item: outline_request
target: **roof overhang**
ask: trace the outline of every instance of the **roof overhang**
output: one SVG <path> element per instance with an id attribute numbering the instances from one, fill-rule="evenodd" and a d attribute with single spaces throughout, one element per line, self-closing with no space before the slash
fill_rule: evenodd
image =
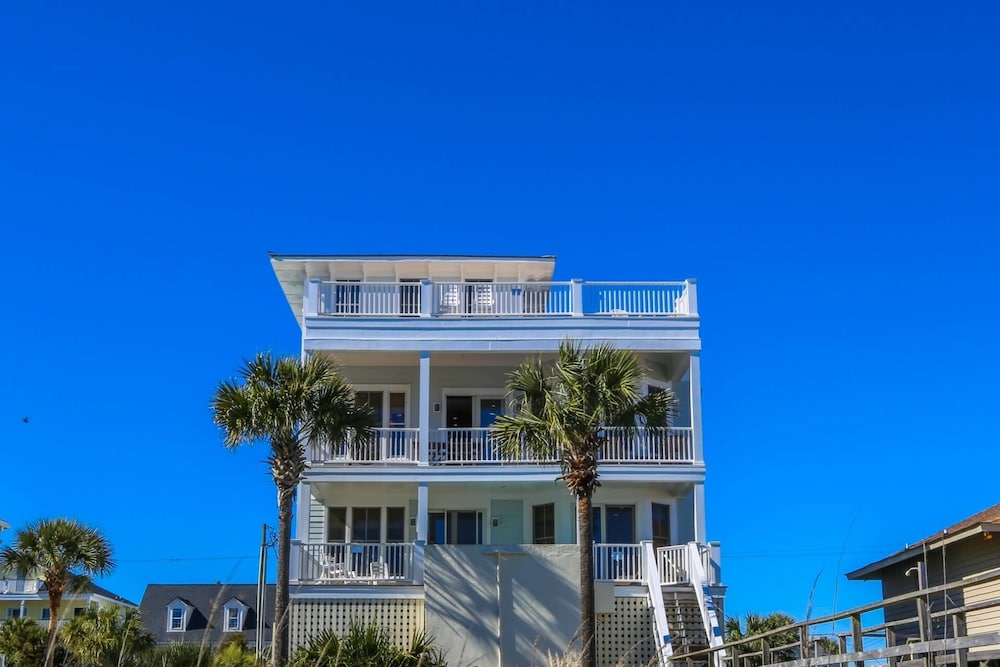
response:
<path id="1" fill-rule="evenodd" d="M 989 534 L 1000 533 L 1000 524 L 985 522 L 950 534 L 945 531 L 939 535 L 906 548 L 885 558 L 848 573 L 845 576 L 850 580 L 862 580 L 881 579 L 880 572 L 889 567 L 919 557 L 926 551 L 933 551 L 954 543 L 974 537 Z"/>

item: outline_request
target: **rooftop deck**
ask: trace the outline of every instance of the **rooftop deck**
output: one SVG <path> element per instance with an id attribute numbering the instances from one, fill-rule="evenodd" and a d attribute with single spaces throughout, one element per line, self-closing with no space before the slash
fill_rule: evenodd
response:
<path id="1" fill-rule="evenodd" d="M 405 282 L 377 282 L 309 280 L 305 286 L 305 315 L 328 317 L 420 317 L 453 318 L 512 317 L 520 318 L 601 316 L 612 317 L 644 316 L 696 317 L 695 281 L 659 282 L 594 282 L 578 280 L 562 282 L 502 282 L 482 281 L 446 282 L 429 280 Z"/>

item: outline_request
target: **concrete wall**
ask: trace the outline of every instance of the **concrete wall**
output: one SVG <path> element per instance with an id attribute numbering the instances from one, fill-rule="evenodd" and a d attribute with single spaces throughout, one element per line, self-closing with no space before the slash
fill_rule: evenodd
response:
<path id="1" fill-rule="evenodd" d="M 473 546 L 428 546 L 426 552 L 425 589 L 425 627 L 447 651 L 450 664 L 484 667 L 545 664 L 546 653 L 561 654 L 570 644 L 579 624 L 578 551 L 574 545 L 539 545 L 505 548 L 499 556 L 495 547 Z"/>

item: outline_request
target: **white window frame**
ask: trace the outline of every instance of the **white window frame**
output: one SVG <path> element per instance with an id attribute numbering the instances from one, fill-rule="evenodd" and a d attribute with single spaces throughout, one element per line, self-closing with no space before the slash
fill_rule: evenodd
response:
<path id="1" fill-rule="evenodd" d="M 472 416 L 475 424 L 469 428 L 481 428 L 481 399 L 495 400 L 499 399 L 503 401 L 504 415 L 511 413 L 511 402 L 507 396 L 507 392 L 504 388 L 490 387 L 486 388 L 480 387 L 469 388 L 453 387 L 443 387 L 441 394 L 441 426 L 447 429 L 447 400 L 448 396 L 468 396 L 472 398 Z"/>
<path id="2" fill-rule="evenodd" d="M 167 622 L 167 632 L 183 632 L 186 630 L 189 607 L 179 600 L 175 600 L 168 605 Z M 175 614 L 173 613 L 178 610 L 181 612 L 179 619 L 180 623 L 179 627 L 174 627 Z"/>
<path id="3" fill-rule="evenodd" d="M 382 392 L 383 410 L 382 423 L 376 428 L 389 428 L 390 420 L 390 413 L 389 402 L 391 393 L 404 393 L 404 402 L 405 422 L 403 428 L 409 428 L 413 421 L 410 408 L 411 388 L 410 384 L 352 384 L 351 387 L 355 393 L 360 392 Z"/>
<path id="4" fill-rule="evenodd" d="M 246 606 L 237 600 L 232 598 L 224 607 L 223 632 L 227 633 L 232 632 L 242 632 L 244 629 Z M 236 613 L 235 617 L 237 626 L 236 628 L 231 627 L 230 623 L 232 611 Z"/>

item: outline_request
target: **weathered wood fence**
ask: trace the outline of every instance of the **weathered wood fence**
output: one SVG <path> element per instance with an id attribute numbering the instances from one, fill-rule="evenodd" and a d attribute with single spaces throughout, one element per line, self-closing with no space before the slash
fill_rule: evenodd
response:
<path id="1" fill-rule="evenodd" d="M 982 621 L 978 617 L 989 619 L 1000 606 L 1000 594 L 973 604 L 948 604 L 953 599 L 965 600 L 965 596 L 956 594 L 969 588 L 1000 581 L 1000 569 L 988 573 L 886 599 L 839 613 L 800 622 L 714 648 L 674 655 L 672 661 L 675 667 L 706 665 L 714 667 L 820 667 L 831 665 L 847 667 L 901 666 L 908 665 L 930 667 L 947 664 L 963 667 L 975 663 L 1000 660 L 1000 620 Z M 902 604 L 915 608 L 915 615 L 885 622 L 884 609 L 892 607 L 898 610 Z M 865 625 L 866 619 L 882 616 L 870 625 Z M 970 619 L 974 620 L 975 632 L 969 632 Z M 848 629 L 835 631 L 838 625 Z"/>

